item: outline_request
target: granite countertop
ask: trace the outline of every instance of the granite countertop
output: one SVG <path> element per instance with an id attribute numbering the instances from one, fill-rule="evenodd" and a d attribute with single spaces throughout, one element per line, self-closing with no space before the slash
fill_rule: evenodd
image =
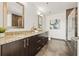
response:
<path id="1" fill-rule="evenodd" d="M 23 34 L 15 35 L 8 35 L 2 38 L 0 38 L 0 45 L 1 45 L 12 42 L 17 40 L 21 40 L 21 39 L 30 37 L 36 35 L 37 35 L 48 31 L 40 31 L 38 32 L 27 32 Z"/>

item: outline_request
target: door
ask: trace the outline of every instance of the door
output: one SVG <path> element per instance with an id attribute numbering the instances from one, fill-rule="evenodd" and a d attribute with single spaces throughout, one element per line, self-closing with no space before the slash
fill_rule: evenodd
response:
<path id="1" fill-rule="evenodd" d="M 76 9 L 74 8 L 71 12 L 68 17 L 68 36 L 67 34 L 68 38 L 66 39 L 71 40 L 73 38 L 71 37 L 76 37 L 77 35 L 77 31 L 76 33 L 77 29 L 77 22 L 76 13 Z"/>

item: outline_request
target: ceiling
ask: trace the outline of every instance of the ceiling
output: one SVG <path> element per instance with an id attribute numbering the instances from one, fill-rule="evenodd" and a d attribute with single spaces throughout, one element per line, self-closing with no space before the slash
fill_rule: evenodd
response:
<path id="1" fill-rule="evenodd" d="M 66 10 L 67 9 L 75 7 L 77 7 L 77 2 L 30 2 L 30 4 L 34 5 L 37 9 L 37 11 L 40 11 L 46 14 L 54 14 L 59 13 Z M 27 1 L 27 3 L 28 3 L 28 2 Z"/>
<path id="2" fill-rule="evenodd" d="M 67 9 L 75 7 L 77 7 L 77 3 L 75 2 L 38 2 L 40 3 L 36 2 L 31 4 L 34 4 L 39 10 L 39 8 L 43 9 L 41 11 L 45 13 L 53 13 L 53 14 L 61 12 L 66 10 Z"/>

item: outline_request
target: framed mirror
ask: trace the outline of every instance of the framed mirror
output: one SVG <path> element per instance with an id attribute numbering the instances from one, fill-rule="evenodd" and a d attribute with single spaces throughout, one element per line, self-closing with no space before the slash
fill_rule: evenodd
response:
<path id="1" fill-rule="evenodd" d="M 22 3 L 16 2 L 4 2 L 4 26 L 8 29 L 6 30 L 11 29 L 25 28 L 24 27 L 24 5 L 20 4 Z"/>
<path id="2" fill-rule="evenodd" d="M 43 17 L 40 15 L 38 15 L 38 28 L 41 28 L 42 30 L 43 21 Z"/>

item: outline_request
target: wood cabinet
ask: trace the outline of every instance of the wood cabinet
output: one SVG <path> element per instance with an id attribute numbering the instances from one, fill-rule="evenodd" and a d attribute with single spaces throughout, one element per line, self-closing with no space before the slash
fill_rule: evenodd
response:
<path id="1" fill-rule="evenodd" d="M 37 35 L 35 36 L 29 37 L 28 39 L 29 43 L 28 50 L 29 51 L 28 55 L 31 56 L 35 55 L 37 53 L 37 49 L 38 47 L 37 42 L 38 40 Z"/>
<path id="2" fill-rule="evenodd" d="M 32 56 L 33 56 L 37 54 L 40 50 L 48 41 L 48 37 L 40 36 L 41 35 L 37 35 L 35 36 L 29 37 L 28 40 L 29 44 L 28 49 L 29 54 L 27 55 Z"/>
<path id="3" fill-rule="evenodd" d="M 2 46 L 2 56 L 19 56 L 24 55 L 24 40 L 21 40 L 13 42 L 3 45 Z"/>
<path id="4" fill-rule="evenodd" d="M 19 40 L 9 43 L 5 44 L 0 46 L 0 55 L 5 56 L 33 56 L 37 54 L 40 50 L 48 41 L 48 37 L 45 37 L 40 34 L 38 35 L 37 35 L 26 38 Z"/>

